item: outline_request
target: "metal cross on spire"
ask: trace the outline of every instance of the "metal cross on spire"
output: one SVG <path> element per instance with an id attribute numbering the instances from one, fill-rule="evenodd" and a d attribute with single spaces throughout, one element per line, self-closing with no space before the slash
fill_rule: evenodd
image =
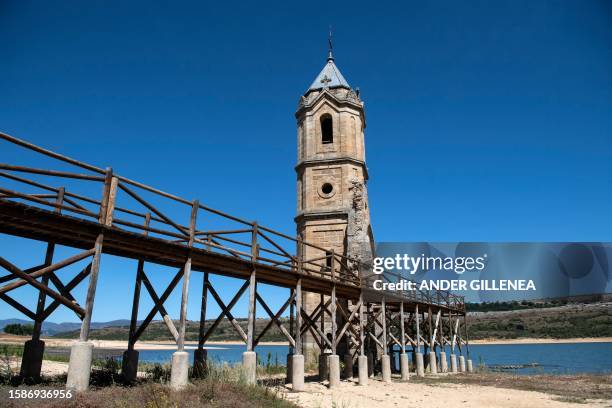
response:
<path id="1" fill-rule="evenodd" d="M 334 60 L 333 55 L 333 41 L 331 24 L 329 29 L 328 44 L 328 56 L 327 60 L 329 61 L 331 60 L 333 61 Z"/>

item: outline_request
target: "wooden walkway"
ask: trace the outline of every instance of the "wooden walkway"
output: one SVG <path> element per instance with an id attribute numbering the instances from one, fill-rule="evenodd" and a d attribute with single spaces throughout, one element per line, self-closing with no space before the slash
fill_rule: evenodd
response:
<path id="1" fill-rule="evenodd" d="M 60 305 L 70 308 L 83 320 L 80 341 L 87 341 L 102 253 L 138 260 L 134 294 L 128 354 L 153 318 L 159 314 L 176 340 L 180 352 L 184 349 L 187 296 L 191 271 L 204 272 L 199 350 L 223 318 L 228 318 L 251 352 L 270 327 L 275 324 L 287 338 L 293 351 L 301 355 L 303 334 L 312 334 L 322 350 L 328 346 L 334 351 L 343 338 L 354 344 L 355 354 L 364 353 L 365 344 L 372 336 L 386 355 L 388 344 L 396 343 L 404 349 L 407 343 L 420 349 L 421 333 L 410 334 L 403 322 L 395 334 L 384 327 L 381 335 L 377 322 L 366 324 L 367 318 L 378 320 L 382 310 L 382 327 L 393 322 L 393 313 L 400 314 L 401 322 L 416 318 L 417 332 L 422 324 L 428 324 L 430 348 L 453 342 L 460 347 L 463 341 L 450 338 L 457 335 L 459 317 L 465 315 L 464 298 L 440 291 L 405 293 L 375 291 L 366 287 L 359 263 L 344 254 L 338 254 L 291 236 L 203 205 L 197 200 L 187 200 L 121 176 L 108 169 L 103 169 L 67 157 L 0 132 L 0 143 L 29 150 L 37 163 L 44 163 L 43 168 L 6 163 L 0 165 L 0 233 L 48 243 L 44 261 L 37 267 L 25 269 L 11 263 L 0 252 L 0 266 L 10 273 L 0 277 L 0 298 L 36 322 L 33 341 L 39 341 L 41 323 Z M 279 311 L 273 313 L 257 290 L 258 282 L 290 289 L 290 296 Z M 208 279 L 209 273 L 246 280 L 228 304 L 224 302 Z M 146 262 L 178 269 L 173 279 L 161 294 L 156 291 L 145 273 Z M 181 280 L 183 297 L 178 329 L 165 310 L 164 303 Z M 34 286 L 39 293 L 37 310 L 29 310 L 8 293 L 24 285 Z M 249 291 L 249 324 L 246 332 L 237 322 L 231 311 L 238 299 Z M 329 299 L 312 312 L 306 312 L 301 305 L 301 291 L 320 293 Z M 62 282 L 55 272 L 84 259 L 91 259 L 87 266 L 69 282 Z M 155 304 L 142 323 L 138 323 L 139 302 L 143 285 Z M 262 333 L 255 333 L 254 320 L 257 301 L 272 320 Z M 209 293 L 223 312 L 209 328 L 204 326 Z M 56 245 L 78 248 L 82 252 L 63 260 L 53 259 Z M 89 276 L 87 298 L 82 306 L 72 295 L 71 291 Z M 449 319 L 449 338 L 436 338 L 440 317 Z M 333 325 L 330 341 L 322 318 L 327 313 L 335 323 L 339 315 L 340 326 Z M 286 328 L 279 317 L 290 308 L 290 327 Z M 304 246 L 313 248 L 314 258 L 303 259 Z M 37 375 L 36 370 L 29 372 L 27 363 L 23 375 Z M 91 191 L 100 191 L 97 198 Z"/>

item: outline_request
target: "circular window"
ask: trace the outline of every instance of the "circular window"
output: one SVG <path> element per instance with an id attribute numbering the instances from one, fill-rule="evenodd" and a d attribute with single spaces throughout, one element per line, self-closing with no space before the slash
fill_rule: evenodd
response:
<path id="1" fill-rule="evenodd" d="M 331 198 L 335 193 L 334 187 L 332 183 L 328 182 L 325 182 L 319 186 L 318 192 L 319 196 L 323 198 Z"/>

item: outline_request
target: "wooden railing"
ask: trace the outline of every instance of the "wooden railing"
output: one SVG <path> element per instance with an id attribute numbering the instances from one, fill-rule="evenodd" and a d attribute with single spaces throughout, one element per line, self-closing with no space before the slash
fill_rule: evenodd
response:
<path id="1" fill-rule="evenodd" d="M 48 150 L 6 134 L 0 132 L 0 139 L 52 159 L 52 163 L 71 168 L 78 168 L 78 172 L 67 170 L 53 170 L 0 163 L 0 177 L 6 181 L 0 185 L 0 199 L 24 202 L 31 206 L 60 210 L 62 214 L 99 223 L 108 228 L 117 228 L 146 236 L 159 238 L 175 244 L 189 246 L 273 267 L 279 270 L 319 277 L 335 283 L 358 287 L 363 285 L 359 272 L 360 266 L 358 261 L 314 244 L 261 225 L 254 221 L 248 221 L 201 204 L 198 200 L 187 200 L 117 174 L 111 168 L 103 169 Z M 419 292 L 414 294 L 414 300 L 457 308 L 462 307 L 464 298 L 446 292 L 437 291 L 430 293 Z M 308 247 L 312 257 L 299 259 Z M 196 221 L 193 234 L 189 225 L 194 216 Z M 403 293 L 408 300 L 413 300 L 410 293 Z M 102 192 L 97 199 L 95 193 L 96 189 Z M 177 221 L 182 216 L 186 222 Z"/>
<path id="2" fill-rule="evenodd" d="M 295 254 L 297 246 L 309 247 L 314 256 L 302 259 L 299 270 L 306 275 L 313 275 L 341 284 L 359 286 L 360 282 L 356 267 L 350 268 L 356 262 L 341 254 L 330 252 L 324 248 L 277 231 L 254 222 L 248 221 L 201 204 L 196 200 L 187 200 L 117 174 L 110 168 L 104 169 L 61 155 L 0 132 L 0 139 L 78 168 L 78 172 L 62 170 L 53 170 L 0 163 L 0 177 L 11 184 L 13 188 L 7 188 L 3 182 L 0 188 L 0 198 L 26 202 L 30 205 L 42 208 L 61 209 L 63 214 L 101 223 L 110 228 L 117 228 L 152 237 L 156 237 L 181 245 L 188 245 L 191 239 L 193 247 L 271 266 L 281 270 L 298 271 L 298 260 Z M 181 217 L 187 218 L 192 212 L 196 212 L 197 225 L 193 238 L 190 234 L 190 227 L 177 219 Z M 102 193 L 98 199 L 92 193 L 96 186 Z M 63 197 L 61 203 L 56 199 L 61 190 Z"/>

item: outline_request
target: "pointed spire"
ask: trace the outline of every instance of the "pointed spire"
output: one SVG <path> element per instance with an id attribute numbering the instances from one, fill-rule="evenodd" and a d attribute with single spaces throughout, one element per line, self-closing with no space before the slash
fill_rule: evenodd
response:
<path id="1" fill-rule="evenodd" d="M 350 86 L 339 70 L 335 63 L 333 55 L 333 40 L 331 26 L 330 27 L 328 42 L 328 55 L 326 64 L 310 86 L 307 92 L 327 88 L 341 88 L 350 89 Z"/>

